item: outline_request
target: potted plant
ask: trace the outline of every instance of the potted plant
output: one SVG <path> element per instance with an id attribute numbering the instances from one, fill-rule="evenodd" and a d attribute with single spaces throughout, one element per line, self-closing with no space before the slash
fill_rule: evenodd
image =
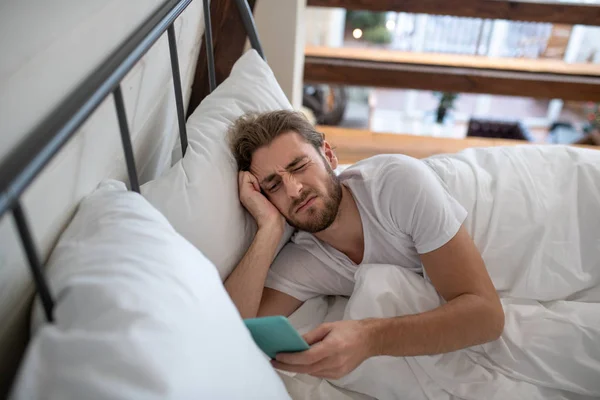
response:
<path id="1" fill-rule="evenodd" d="M 584 124 L 583 129 L 586 134 L 590 134 L 594 131 L 600 131 L 600 104 L 589 103 L 587 106 L 588 111 L 587 116 L 587 122 Z"/>
<path id="2" fill-rule="evenodd" d="M 439 98 L 439 102 L 435 114 L 435 119 L 436 123 L 440 124 L 444 123 L 448 115 L 448 111 L 454 109 L 454 104 L 458 96 L 458 93 L 448 92 L 434 92 L 435 96 Z"/>
<path id="3" fill-rule="evenodd" d="M 588 107 L 587 122 L 583 125 L 583 130 L 586 135 L 581 139 L 576 142 L 576 144 L 580 144 L 593 145 L 600 146 L 600 104 L 589 103 L 587 109 Z"/>

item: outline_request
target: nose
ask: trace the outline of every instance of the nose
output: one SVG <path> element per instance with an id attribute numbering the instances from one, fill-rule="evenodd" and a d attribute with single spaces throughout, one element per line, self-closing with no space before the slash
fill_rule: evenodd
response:
<path id="1" fill-rule="evenodd" d="M 302 184 L 290 174 L 286 174 L 283 178 L 283 182 L 287 195 L 291 198 L 295 198 L 299 197 L 302 191 Z"/>

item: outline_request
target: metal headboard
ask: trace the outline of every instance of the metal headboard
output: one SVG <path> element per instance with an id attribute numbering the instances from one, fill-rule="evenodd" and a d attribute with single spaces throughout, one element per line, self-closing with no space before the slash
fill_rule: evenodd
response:
<path id="1" fill-rule="evenodd" d="M 167 0 L 95 70 L 31 132 L 17 146 L 0 164 L 0 218 L 7 212 L 12 212 L 30 267 L 36 290 L 40 297 L 47 320 L 53 322 L 54 300 L 45 277 L 43 266 L 34 242 L 20 199 L 21 195 L 51 160 L 75 134 L 80 126 L 87 120 L 106 97 L 113 94 L 131 190 L 140 191 L 125 107 L 120 83 L 122 79 L 163 34 L 167 31 L 181 145 L 184 155 L 187 148 L 187 134 L 185 125 L 184 108 L 174 26 L 174 21 L 193 0 Z M 204 11 L 205 33 L 210 92 L 215 89 L 216 83 L 210 14 L 209 0 L 203 0 Z M 252 47 L 265 59 L 259 42 L 252 14 L 246 0 L 235 0 Z"/>

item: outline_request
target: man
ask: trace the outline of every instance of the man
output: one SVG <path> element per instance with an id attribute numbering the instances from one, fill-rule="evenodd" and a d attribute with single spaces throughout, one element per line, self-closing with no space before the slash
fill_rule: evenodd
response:
<path id="1" fill-rule="evenodd" d="M 498 339 L 504 329 L 504 314 L 500 301 L 479 253 L 463 224 L 467 214 L 464 208 L 448 194 L 436 176 L 423 161 L 400 155 L 377 156 L 357 163 L 338 176 L 333 172 L 339 164 L 332 148 L 302 115 L 290 110 L 240 117 L 230 132 L 231 146 L 239 168 L 239 200 L 257 221 L 258 231 L 247 253 L 225 282 L 225 286 L 243 318 L 271 315 L 291 315 L 305 300 L 320 294 L 349 296 L 352 292 L 355 271 L 362 264 L 391 264 L 414 271 L 429 279 L 447 303 L 438 308 L 422 314 L 392 318 L 325 323 L 304 336 L 311 348 L 303 353 L 279 354 L 273 364 L 277 368 L 336 380 L 350 372 L 368 358 L 376 355 L 411 356 L 448 352 Z M 283 234 L 286 221 L 299 231 L 274 260 L 276 251 Z"/>

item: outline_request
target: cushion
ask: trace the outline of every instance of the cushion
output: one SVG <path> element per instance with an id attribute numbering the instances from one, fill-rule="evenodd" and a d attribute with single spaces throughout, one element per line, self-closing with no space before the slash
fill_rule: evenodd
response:
<path id="1" fill-rule="evenodd" d="M 236 62 L 229 77 L 208 96 L 202 102 L 187 121 L 187 127 L 189 146 L 184 157 L 179 161 L 163 176 L 142 186 L 142 194 L 159 210 L 164 214 L 176 230 L 197 247 L 217 266 L 222 279 L 226 278 L 242 257 L 249 246 L 257 229 L 255 221 L 239 202 L 238 191 L 237 165 L 229 149 L 226 134 L 231 124 L 239 117 L 248 112 L 263 112 L 292 108 L 268 66 L 254 50 L 249 50 Z M 289 226 L 279 248 L 291 237 L 292 230 Z"/>
<path id="2" fill-rule="evenodd" d="M 122 183 L 110 181 L 82 201 L 74 218 L 60 239 L 49 260 L 48 275 L 52 291 L 57 299 L 54 324 L 43 324 L 32 338 L 12 394 L 13 399 L 236 399 L 241 398 L 282 399 L 289 398 L 283 384 L 254 342 L 223 287 L 216 269 L 201 253 L 174 230 L 165 218 L 140 195 L 126 190 Z"/>

